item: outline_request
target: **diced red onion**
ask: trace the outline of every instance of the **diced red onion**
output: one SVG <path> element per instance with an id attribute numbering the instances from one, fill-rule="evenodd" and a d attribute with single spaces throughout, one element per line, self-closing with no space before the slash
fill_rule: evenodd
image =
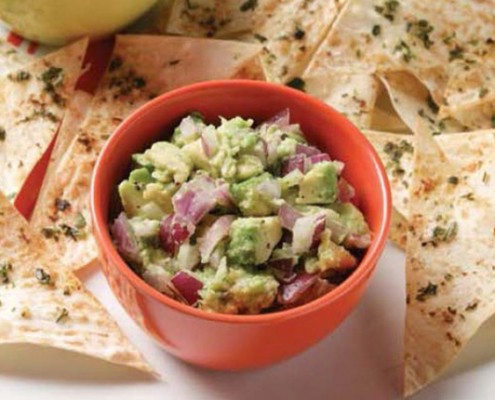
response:
<path id="1" fill-rule="evenodd" d="M 355 196 L 355 190 L 344 178 L 340 178 L 338 182 L 338 200 L 343 203 L 350 202 Z"/>
<path id="2" fill-rule="evenodd" d="M 295 279 L 297 275 L 295 274 L 293 269 L 295 265 L 295 261 L 293 257 L 290 258 L 271 260 L 267 263 L 269 267 L 275 276 L 277 280 L 284 283 L 288 283 Z"/>
<path id="3" fill-rule="evenodd" d="M 310 250 L 315 244 L 319 243 L 325 224 L 325 214 L 321 213 L 311 215 L 298 218 L 295 223 L 293 229 L 293 240 L 292 247 L 295 254 L 301 254 Z"/>
<path id="4" fill-rule="evenodd" d="M 286 108 L 264 122 L 264 124 L 269 125 L 276 125 L 281 128 L 283 128 L 287 127 L 290 123 L 290 112 L 288 108 Z"/>
<path id="5" fill-rule="evenodd" d="M 213 251 L 220 241 L 227 237 L 229 233 L 230 227 L 235 218 L 234 216 L 230 215 L 225 215 L 218 218 L 211 226 L 206 232 L 203 237 L 199 240 L 200 244 L 199 250 L 201 254 L 202 262 L 208 262 L 210 256 Z"/>
<path id="6" fill-rule="evenodd" d="M 188 273 L 183 271 L 179 271 L 171 280 L 172 283 L 181 296 L 186 300 L 189 305 L 194 305 L 198 301 L 199 297 L 199 292 L 203 286 L 202 282 L 197 279 L 193 276 Z"/>
<path id="7" fill-rule="evenodd" d="M 210 157 L 216 153 L 218 146 L 218 142 L 217 138 L 216 133 L 215 131 L 206 129 L 201 136 L 201 142 L 203 150 L 203 151 L 207 157 Z"/>
<path id="8" fill-rule="evenodd" d="M 229 184 L 225 182 L 219 182 L 219 184 L 216 189 L 215 193 L 215 197 L 217 202 L 219 205 L 227 207 L 233 204 L 234 202 L 229 189 Z"/>
<path id="9" fill-rule="evenodd" d="M 267 195 L 269 197 L 275 199 L 279 199 L 281 196 L 281 189 L 280 185 L 277 181 L 273 180 L 269 180 L 262 182 L 257 186 L 257 190 L 262 193 Z"/>
<path id="10" fill-rule="evenodd" d="M 296 169 L 300 170 L 303 174 L 306 172 L 308 163 L 307 158 L 304 154 L 296 154 L 289 157 L 282 163 L 281 173 L 283 177 Z"/>
<path id="11" fill-rule="evenodd" d="M 175 255 L 180 245 L 186 241 L 195 231 L 195 226 L 191 223 L 189 219 L 177 214 L 171 214 L 162 221 L 160 226 L 159 235 L 161 245 L 165 252 Z"/>
<path id="12" fill-rule="evenodd" d="M 318 155 L 322 152 L 321 151 L 315 147 L 297 143 L 295 148 L 296 154 L 303 154 L 307 156 L 311 156 Z"/>
<path id="13" fill-rule="evenodd" d="M 297 219 L 303 216 L 298 211 L 287 203 L 284 202 L 280 207 L 278 211 L 278 216 L 280 220 L 282 227 L 283 227 L 289 230 L 292 230 Z"/>
<path id="14" fill-rule="evenodd" d="M 319 154 L 313 155 L 309 157 L 309 162 L 314 165 L 315 164 L 326 161 L 331 161 L 331 159 L 329 155 L 325 153 L 321 153 Z"/>
<path id="15" fill-rule="evenodd" d="M 198 131 L 198 127 L 196 123 L 192 117 L 188 116 L 188 117 L 184 118 L 179 125 L 179 129 L 181 133 L 181 134 L 184 138 L 188 138 L 194 136 Z"/>
<path id="16" fill-rule="evenodd" d="M 351 234 L 346 237 L 344 241 L 344 245 L 345 247 L 361 249 L 365 249 L 369 247 L 371 243 L 371 235 L 369 234 L 358 235 L 356 234 Z"/>
<path id="17" fill-rule="evenodd" d="M 210 211 L 216 206 L 216 186 L 213 180 L 206 176 L 199 176 L 182 185 L 178 192 L 172 197 L 172 201 L 175 213 L 189 219 L 192 223 L 196 224 Z"/>
<path id="18" fill-rule="evenodd" d="M 293 281 L 287 284 L 282 285 L 279 292 L 278 297 L 278 302 L 284 305 L 289 305 L 294 303 L 298 301 L 315 283 L 318 279 L 318 275 L 314 275 L 303 273 L 296 277 Z"/>
<path id="19" fill-rule="evenodd" d="M 127 259 L 138 262 L 140 261 L 138 244 L 131 226 L 130 225 L 124 212 L 121 212 L 117 218 L 114 221 L 110 228 L 113 239 L 116 245 L 117 249 L 122 256 Z"/>

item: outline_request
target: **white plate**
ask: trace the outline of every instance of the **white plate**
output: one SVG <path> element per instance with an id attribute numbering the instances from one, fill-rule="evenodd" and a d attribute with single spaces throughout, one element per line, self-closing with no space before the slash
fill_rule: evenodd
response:
<path id="1" fill-rule="evenodd" d="M 0 346 L 0 399 L 68 400 L 74 398 L 123 400 L 208 399 L 265 400 L 319 399 L 358 400 L 392 400 L 401 398 L 402 373 L 401 358 L 405 296 L 404 257 L 401 251 L 388 245 L 363 300 L 357 309 L 334 333 L 312 348 L 291 360 L 261 370 L 239 373 L 214 372 L 190 366 L 167 354 L 140 330 L 125 313 L 111 293 L 100 271 L 87 272 L 82 278 L 91 290 L 110 311 L 130 338 L 163 376 L 164 381 L 155 381 L 131 370 L 63 351 L 27 346 Z M 447 373 L 446 377 L 422 391 L 414 400 L 486 400 L 495 398 L 495 321 L 490 321 Z"/>

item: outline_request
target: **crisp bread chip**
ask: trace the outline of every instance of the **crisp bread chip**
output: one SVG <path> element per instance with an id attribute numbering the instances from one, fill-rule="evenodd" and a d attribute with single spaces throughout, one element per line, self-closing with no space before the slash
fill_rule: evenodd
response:
<path id="1" fill-rule="evenodd" d="M 329 66 L 357 66 L 374 71 L 407 71 L 413 74 L 428 88 L 437 104 L 442 104 L 444 90 L 451 74 L 462 67 L 477 68 L 493 50 L 495 33 L 495 9 L 489 1 L 453 0 L 437 2 L 426 2 L 422 0 L 354 0 L 347 2 L 314 58 L 316 63 L 324 59 Z"/>
<path id="2" fill-rule="evenodd" d="M 393 207 L 392 211 L 390 228 L 388 238 L 390 241 L 400 249 L 404 251 L 406 250 L 407 241 L 407 237 L 408 223 L 407 219 L 394 208 Z"/>
<path id="3" fill-rule="evenodd" d="M 280 83 L 286 83 L 302 75 L 313 54 L 329 30 L 338 12 L 335 0 L 261 0 L 255 14 L 254 35 L 263 45 L 262 61 L 269 81 Z"/>
<path id="4" fill-rule="evenodd" d="M 432 133 L 436 134 L 462 131 L 463 127 L 459 122 L 449 117 L 440 118 L 439 113 L 439 108 L 432 98 L 427 88 L 416 78 L 412 74 L 405 72 L 389 72 L 380 74 L 380 78 L 388 93 L 392 104 L 397 113 L 412 132 L 415 128 L 415 124 L 417 120 L 418 116 L 424 120 Z"/>
<path id="5" fill-rule="evenodd" d="M 379 94 L 372 112 L 371 119 L 371 130 L 392 132 L 397 133 L 413 133 L 404 122 L 395 110 L 391 102 L 390 97 L 386 90 L 381 90 Z"/>
<path id="6" fill-rule="evenodd" d="M 30 223 L 35 230 L 44 234 L 52 248 L 66 267 L 70 269 L 78 269 L 95 263 L 97 259 L 97 248 L 91 232 L 91 222 L 89 208 L 89 188 L 95 162 L 103 145 L 116 128 L 130 113 L 153 97 L 178 87 L 201 81 L 237 77 L 252 77 L 259 72 L 258 55 L 260 46 L 236 42 L 208 39 L 196 39 L 176 37 L 123 35 L 117 37 L 113 55 L 106 73 L 92 101 L 84 122 L 61 157 L 51 161 L 57 166 L 48 171 Z M 71 133 L 61 133 L 61 137 Z"/>
<path id="7" fill-rule="evenodd" d="M 46 150 L 56 134 L 65 112 L 67 102 L 72 95 L 77 80 L 81 71 L 81 63 L 87 47 L 87 39 L 63 48 L 42 58 L 38 59 L 19 69 L 12 71 L 0 78 L 0 97 L 2 104 L 0 111 L 0 175 L 0 190 L 12 198 L 18 193 L 29 174 Z"/>
<path id="8" fill-rule="evenodd" d="M 482 187 L 491 183 L 484 181 L 467 181 L 464 177 L 474 172 L 454 164 L 451 160 L 458 158 L 456 153 L 442 152 L 424 124 L 416 132 L 416 153 L 411 190 L 410 213 L 410 227 L 407 240 L 407 302 L 405 340 L 405 394 L 410 395 L 435 379 L 454 359 L 479 328 L 495 312 L 495 290 L 491 282 L 495 281 L 493 234 L 495 227 L 495 204 L 492 193 L 487 193 Z M 494 164 L 480 161 L 475 168 L 493 177 L 495 170 Z M 474 146 L 468 152 L 474 160 L 482 150 Z M 493 131 L 482 135 L 491 135 L 491 150 L 494 145 Z"/>
<path id="9" fill-rule="evenodd" d="M 305 91 L 309 94 L 318 98 L 330 105 L 343 114 L 357 126 L 361 128 L 370 128 L 372 121 L 372 114 L 380 88 L 379 82 L 371 73 L 339 68 L 328 68 L 326 69 L 313 69 L 307 72 L 302 76 L 305 83 Z"/>
<path id="10" fill-rule="evenodd" d="M 8 73 L 12 71 L 20 68 L 32 61 L 33 57 L 24 52 L 18 50 L 7 42 L 3 40 L 0 40 L 0 76 L 6 75 Z"/>
<path id="11" fill-rule="evenodd" d="M 83 286 L 76 276 L 60 267 L 55 255 L 48 250 L 42 238 L 30 229 L 27 223 L 13 207 L 5 196 L 0 195 L 0 344 L 25 343 L 54 347 L 80 353 L 147 372 L 152 372 L 151 368 L 127 339 L 103 307 Z"/>
<path id="12" fill-rule="evenodd" d="M 444 94 L 444 101 L 440 108 L 440 115 L 454 117 L 470 129 L 486 129 L 495 127 L 495 59 L 483 63 L 476 68 L 463 69 L 450 78 Z"/>
<path id="13" fill-rule="evenodd" d="M 258 0 L 174 0 L 166 28 L 167 33 L 177 34 L 185 36 L 200 37 L 217 37 L 239 32 L 247 31 L 252 28 L 252 21 L 253 13 L 257 6 Z"/>

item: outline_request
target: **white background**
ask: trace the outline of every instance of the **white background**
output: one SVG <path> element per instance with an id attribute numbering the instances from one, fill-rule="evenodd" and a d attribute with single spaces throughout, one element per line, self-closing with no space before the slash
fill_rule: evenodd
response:
<path id="1" fill-rule="evenodd" d="M 84 399 L 142 400 L 189 399 L 289 400 L 293 399 L 384 400 L 401 399 L 401 348 L 404 311 L 404 255 L 390 244 L 384 253 L 362 302 L 352 315 L 331 335 L 299 356 L 278 365 L 255 371 L 240 373 L 226 373 L 209 371 L 187 365 L 164 352 L 133 323 L 113 297 L 100 271 L 87 272 L 82 277 L 89 287 L 113 314 L 130 338 L 163 376 L 164 380 L 155 380 L 129 369 L 63 351 L 32 346 L 0 346 L 0 399 Z M 414 396 L 414 400 L 486 400 L 495 398 L 495 320 L 488 322 L 442 379 Z"/>

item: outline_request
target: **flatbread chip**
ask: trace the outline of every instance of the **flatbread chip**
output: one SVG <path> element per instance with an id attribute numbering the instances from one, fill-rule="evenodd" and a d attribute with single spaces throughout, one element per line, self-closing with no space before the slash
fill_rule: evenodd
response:
<path id="1" fill-rule="evenodd" d="M 80 353 L 151 373 L 151 368 L 125 337 L 117 325 L 98 301 L 85 289 L 80 281 L 69 271 L 61 269 L 54 255 L 48 251 L 42 238 L 32 231 L 25 220 L 16 211 L 5 196 L 0 195 L 0 344 L 15 343 L 27 343 L 58 348 Z"/>
<path id="2" fill-rule="evenodd" d="M 493 234 L 495 227 L 495 204 L 492 194 L 486 193 L 482 187 L 489 183 L 481 181 L 465 181 L 464 176 L 474 172 L 458 166 L 451 162 L 458 154 L 443 153 L 424 124 L 417 130 L 415 163 L 411 188 L 410 211 L 410 227 L 407 240 L 407 301 L 405 343 L 405 394 L 409 396 L 436 378 L 449 365 L 480 327 L 495 311 L 495 290 L 491 282 L 495 281 Z M 492 176 L 495 172 L 494 163 L 485 164 L 482 160 L 476 167 Z M 469 146 L 464 149 L 474 160 L 480 153 L 481 149 Z M 491 138 L 492 152 L 495 142 L 493 132 L 483 133 Z"/>
<path id="3" fill-rule="evenodd" d="M 351 71 L 347 69 L 337 68 L 329 68 L 327 69 L 313 69 L 306 72 L 303 76 L 306 92 L 320 99 L 333 107 L 344 115 L 360 128 L 370 128 L 372 121 L 372 115 L 377 97 L 379 93 L 380 87 L 378 80 L 371 74 L 367 72 Z"/>
<path id="4" fill-rule="evenodd" d="M 23 52 L 18 50 L 7 42 L 3 40 L 0 40 L 0 76 L 5 75 L 9 72 L 20 68 L 32 61 L 33 57 Z"/>
<path id="5" fill-rule="evenodd" d="M 391 223 L 388 237 L 391 242 L 399 248 L 404 251 L 406 250 L 407 241 L 407 237 L 408 223 L 407 219 L 399 213 L 397 211 L 394 207 L 392 211 Z"/>
<path id="6" fill-rule="evenodd" d="M 485 57 L 493 51 L 495 32 L 495 9 L 490 1 L 454 0 L 435 2 L 426 2 L 422 0 L 399 1 L 395 0 L 355 0 L 347 2 L 328 35 L 314 57 L 316 63 L 325 59 L 328 66 L 351 65 L 375 71 L 408 71 L 417 77 L 429 90 L 437 104 L 442 104 L 444 91 L 451 73 L 461 66 L 475 68 L 483 63 Z"/>
<path id="7" fill-rule="evenodd" d="M 398 114 L 391 102 L 390 96 L 386 90 L 381 90 L 376 101 L 371 118 L 371 130 L 392 132 L 397 133 L 413 133 L 404 122 Z"/>
<path id="8" fill-rule="evenodd" d="M 0 111 L 0 190 L 11 197 L 16 196 L 30 172 L 42 156 L 56 134 L 65 112 L 67 101 L 72 95 L 77 80 L 80 74 L 82 61 L 87 45 L 86 39 L 63 48 L 31 63 L 0 78 L 0 97 L 2 104 Z"/>
<path id="9" fill-rule="evenodd" d="M 395 210 L 403 217 L 407 220 L 409 207 L 409 192 L 412 174 L 413 159 L 414 151 L 414 136 L 406 134 L 399 134 L 366 130 L 362 132 L 375 149 L 385 167 L 386 172 L 390 183 L 392 195 L 392 202 Z"/>
<path id="10" fill-rule="evenodd" d="M 166 29 L 167 33 L 177 34 L 185 36 L 202 37 L 217 37 L 250 30 L 252 27 L 252 21 L 253 13 L 257 6 L 258 0 L 175 0 L 172 6 Z"/>
<path id="11" fill-rule="evenodd" d="M 470 129 L 487 129 L 495 127 L 495 60 L 487 61 L 475 68 L 471 69 L 462 69 L 449 80 L 444 96 L 444 101 L 440 108 L 440 115 L 454 117 Z"/>
<path id="12" fill-rule="evenodd" d="M 411 131 L 414 131 L 417 118 L 420 117 L 426 122 L 431 132 L 435 134 L 454 132 L 459 132 L 463 130 L 463 126 L 455 120 L 449 117 L 441 118 L 439 115 L 439 108 L 431 96 L 427 88 L 416 78 L 412 74 L 405 72 L 388 72 L 380 75 L 381 80 L 385 87 L 390 97 L 391 102 L 395 110 Z"/>
<path id="13" fill-rule="evenodd" d="M 264 46 L 262 60 L 268 80 L 272 82 L 286 83 L 302 75 L 313 54 L 329 30 L 338 12 L 335 0 L 261 0 L 256 11 L 254 29 L 254 35 Z"/>
<path id="14" fill-rule="evenodd" d="M 258 71 L 255 67 L 260 48 L 256 45 L 209 39 L 196 39 L 176 37 L 123 35 L 117 37 L 113 55 L 108 69 L 92 101 L 87 117 L 63 155 L 51 163 L 57 166 L 48 170 L 41 194 L 36 204 L 30 224 L 37 231 L 42 232 L 63 264 L 70 269 L 77 269 L 93 264 L 97 259 L 97 249 L 92 235 L 89 207 L 89 187 L 94 165 L 101 149 L 108 138 L 122 121 L 134 110 L 155 96 L 186 84 L 208 80 L 252 76 Z M 68 134 L 61 132 L 61 138 Z"/>

